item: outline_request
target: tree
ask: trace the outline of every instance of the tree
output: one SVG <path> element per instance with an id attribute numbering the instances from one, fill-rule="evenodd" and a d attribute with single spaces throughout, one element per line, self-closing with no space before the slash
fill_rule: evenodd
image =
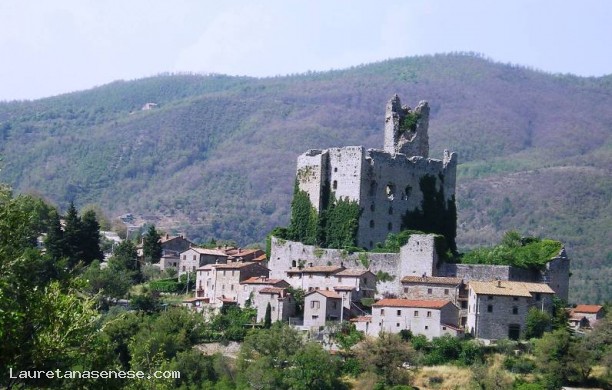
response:
<path id="1" fill-rule="evenodd" d="M 378 338 L 374 339 L 367 339 L 361 344 L 357 350 L 357 356 L 363 367 L 367 370 L 377 374 L 385 385 L 410 385 L 410 374 L 401 366 L 405 363 L 415 364 L 416 354 L 410 344 L 403 341 L 399 335 L 381 332 Z"/>
<path id="2" fill-rule="evenodd" d="M 551 325 L 551 317 L 547 312 L 542 311 L 535 307 L 530 308 L 526 317 L 526 327 L 524 335 L 526 339 L 537 338 L 541 338 L 545 331 L 549 329 Z"/>
<path id="3" fill-rule="evenodd" d="M 150 225 L 149 229 L 143 239 L 143 255 L 146 262 L 151 263 L 158 263 L 162 255 L 161 237 L 157 231 L 154 225 Z"/>
<path id="4" fill-rule="evenodd" d="M 546 334 L 540 339 L 535 341 L 535 353 L 538 369 L 544 374 L 545 380 L 552 389 L 560 388 L 564 381 L 566 381 L 568 376 L 567 363 L 569 356 L 569 352 L 571 340 L 569 332 L 563 328 Z"/>
<path id="5" fill-rule="evenodd" d="M 65 254 L 68 259 L 68 266 L 73 269 L 83 257 L 82 242 L 83 235 L 82 226 L 82 222 L 75 207 L 73 202 L 71 202 L 65 217 L 64 240 L 65 247 L 64 245 Z"/>
<path id="6" fill-rule="evenodd" d="M 58 261 L 65 256 L 65 244 L 63 235 L 63 231 L 61 225 L 59 216 L 57 210 L 53 209 L 50 213 L 49 218 L 49 223 L 47 229 L 47 235 L 45 238 L 45 246 L 46 252 L 53 260 Z"/>
<path id="7" fill-rule="evenodd" d="M 271 326 L 271 305 L 272 304 L 268 303 L 266 309 L 264 319 L 264 327 L 265 329 L 269 329 Z"/>
<path id="8" fill-rule="evenodd" d="M 82 259 L 85 265 L 89 264 L 94 260 L 102 260 L 104 256 L 100 248 L 100 227 L 97 221 L 95 212 L 92 209 L 84 213 L 82 217 L 81 227 L 82 229 L 81 245 Z"/>

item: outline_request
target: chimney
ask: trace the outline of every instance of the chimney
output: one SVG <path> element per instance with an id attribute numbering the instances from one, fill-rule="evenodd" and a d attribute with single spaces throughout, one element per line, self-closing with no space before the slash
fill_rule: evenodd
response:
<path id="1" fill-rule="evenodd" d="M 312 267 L 313 265 L 313 263 L 311 262 L 307 264 L 310 266 L 308 267 Z"/>
<path id="2" fill-rule="evenodd" d="M 497 281 L 497 287 L 501 288 L 502 286 L 501 285 L 501 281 L 499 278 Z"/>
<path id="3" fill-rule="evenodd" d="M 169 238 L 169 234 L 167 232 L 165 235 L 166 240 L 167 239 Z"/>

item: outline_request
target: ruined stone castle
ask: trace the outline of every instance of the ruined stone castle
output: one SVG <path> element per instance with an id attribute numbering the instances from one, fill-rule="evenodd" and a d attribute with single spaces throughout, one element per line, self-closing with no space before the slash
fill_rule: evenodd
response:
<path id="1" fill-rule="evenodd" d="M 423 100 L 413 109 L 401 105 L 400 99 L 396 94 L 386 105 L 384 133 L 384 150 L 365 148 L 361 146 L 352 146 L 320 150 L 316 149 L 310 150 L 298 157 L 297 178 L 299 189 L 306 192 L 317 212 L 321 212 L 327 190 L 332 192 L 337 200 L 341 198 L 356 202 L 361 209 L 356 240 L 357 246 L 372 249 L 376 243 L 384 241 L 389 233 L 409 229 L 423 229 L 416 219 L 427 221 L 432 211 L 422 206 L 430 203 L 444 220 L 455 219 L 454 204 L 457 158 L 455 153 L 445 151 L 442 160 L 429 158 L 428 128 L 429 122 L 429 105 Z M 449 232 L 435 231 L 441 234 L 449 233 L 454 241 L 454 223 Z M 447 217 L 443 212 L 450 212 Z"/>
<path id="2" fill-rule="evenodd" d="M 428 133 L 429 107 L 423 100 L 414 110 L 402 105 L 396 94 L 387 104 L 384 131 L 384 150 L 366 149 L 360 146 L 354 146 L 321 150 L 310 150 L 298 157 L 297 178 L 299 189 L 306 192 L 314 208 L 320 213 L 326 196 L 331 192 L 337 199 L 346 198 L 357 203 L 361 210 L 356 240 L 358 246 L 370 249 L 386 238 L 389 233 L 408 229 L 425 230 L 417 223 L 436 218 L 448 221 L 447 231 L 428 230 L 455 239 L 456 217 L 454 205 L 457 159 L 456 153 L 445 151 L 442 160 L 429 159 Z M 561 299 L 567 299 L 568 295 L 570 261 L 563 249 L 541 270 L 519 268 L 515 266 L 444 263 L 436 249 L 436 237 L 432 234 L 414 234 L 398 253 L 352 253 L 339 249 L 327 249 L 275 237 L 271 238 L 271 251 L 268 265 L 271 278 L 285 278 L 287 270 L 297 267 L 336 266 L 362 267 L 380 276 L 376 287 L 378 296 L 389 294 L 401 297 L 403 289 L 400 280 L 405 277 L 457 277 L 464 282 L 497 280 L 547 283 Z"/>

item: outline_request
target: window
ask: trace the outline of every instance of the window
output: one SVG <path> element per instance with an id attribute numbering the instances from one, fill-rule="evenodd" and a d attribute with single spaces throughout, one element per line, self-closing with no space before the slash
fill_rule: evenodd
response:
<path id="1" fill-rule="evenodd" d="M 183 265 L 182 268 L 183 273 L 184 272 L 186 267 Z"/>
<path id="2" fill-rule="evenodd" d="M 425 326 L 425 330 L 428 330 L 428 326 Z"/>
<path id="3" fill-rule="evenodd" d="M 396 323 L 396 327 L 400 328 L 398 327 L 400 327 L 400 323 Z"/>
<path id="4" fill-rule="evenodd" d="M 385 314 L 384 309 L 381 309 L 381 315 L 384 315 Z"/>
<path id="5" fill-rule="evenodd" d="M 336 167 L 334 167 L 334 172 L 337 172 L 338 170 L 338 168 Z"/>
<path id="6" fill-rule="evenodd" d="M 226 275 L 226 271 L 224 269 L 222 274 L 223 274 L 224 277 Z"/>
<path id="7" fill-rule="evenodd" d="M 401 310 L 397 310 L 397 316 L 401 316 Z"/>
<path id="8" fill-rule="evenodd" d="M 192 271 L 194 271 L 195 273 L 196 267 L 194 266 L 192 266 Z"/>
<path id="9" fill-rule="evenodd" d="M 467 303 L 468 305 L 467 301 L 462 301 L 461 304 L 461 308 L 464 309 L 468 308 Z"/>
<path id="10" fill-rule="evenodd" d="M 337 182 L 338 181 L 334 180 L 332 186 L 332 187 L 334 190 L 337 189 Z"/>
<path id="11" fill-rule="evenodd" d="M 232 272 L 231 276 L 234 276 L 234 272 L 236 271 L 232 270 Z"/>
<path id="12" fill-rule="evenodd" d="M 512 310 L 512 313 L 515 315 L 519 314 L 518 313 L 518 307 L 514 306 Z"/>
<path id="13" fill-rule="evenodd" d="M 517 297 L 513 297 L 514 302 L 515 301 L 518 301 L 520 299 Z"/>
<path id="14" fill-rule="evenodd" d="M 442 330 L 446 330 L 446 326 L 444 326 L 443 325 Z"/>
<path id="15" fill-rule="evenodd" d="M 195 262 L 196 258 L 196 255 L 193 255 L 193 259 Z"/>
<path id="16" fill-rule="evenodd" d="M 375 205 L 373 204 L 371 204 L 370 209 L 373 213 L 375 210 Z"/>
<path id="17" fill-rule="evenodd" d="M 488 300 L 493 300 L 493 296 L 489 295 L 488 298 Z"/>
<path id="18" fill-rule="evenodd" d="M 314 276 L 311 274 L 309 274 L 309 278 L 312 278 Z"/>
<path id="19" fill-rule="evenodd" d="M 431 295 L 433 291 L 432 290 L 431 288 L 428 288 L 427 293 Z"/>
<path id="20" fill-rule="evenodd" d="M 370 220 L 369 224 L 370 228 L 374 228 L 374 220 Z"/>
<path id="21" fill-rule="evenodd" d="M 338 282 L 341 283 L 342 281 L 342 277 L 339 276 L 338 278 Z"/>
<path id="22" fill-rule="evenodd" d="M 272 306 L 271 310 L 274 312 L 275 310 L 275 306 Z"/>
<path id="23" fill-rule="evenodd" d="M 392 229 L 392 224 L 393 223 L 389 222 L 387 228 L 388 226 L 388 230 L 391 231 Z"/>
<path id="24" fill-rule="evenodd" d="M 541 299 L 541 295 L 540 293 L 536 293 L 535 299 L 537 300 L 535 301 L 540 301 Z"/>
<path id="25" fill-rule="evenodd" d="M 393 213 L 393 207 L 389 207 L 388 212 L 389 215 L 392 215 Z"/>
<path id="26" fill-rule="evenodd" d="M 488 305 L 487 307 L 487 311 L 491 313 L 493 312 L 493 307 L 492 305 Z"/>
<path id="27" fill-rule="evenodd" d="M 418 317 L 419 316 L 419 312 L 418 311 L 414 311 L 414 317 Z"/>
<path id="28" fill-rule="evenodd" d="M 311 308 L 315 309 L 319 309 L 320 307 L 320 302 L 318 301 L 311 301 Z"/>
<path id="29" fill-rule="evenodd" d="M 444 289 L 444 295 L 449 295 L 449 289 Z"/>
<path id="30" fill-rule="evenodd" d="M 230 286 L 230 290 L 233 291 L 234 289 L 234 285 L 233 284 Z"/>
<path id="31" fill-rule="evenodd" d="M 408 293 L 409 289 L 408 287 L 404 287 L 404 293 Z"/>
<path id="32" fill-rule="evenodd" d="M 225 285 L 222 285 L 222 291 L 224 291 L 225 287 Z"/>
<path id="33" fill-rule="evenodd" d="M 431 311 L 427 311 L 427 317 L 431 317 L 432 315 Z"/>
<path id="34" fill-rule="evenodd" d="M 186 255 L 183 255 L 183 260 L 186 260 Z"/>

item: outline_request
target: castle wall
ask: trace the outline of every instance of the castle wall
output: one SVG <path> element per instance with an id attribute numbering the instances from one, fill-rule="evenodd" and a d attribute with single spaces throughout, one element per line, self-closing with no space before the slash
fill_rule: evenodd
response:
<path id="1" fill-rule="evenodd" d="M 439 259 L 435 249 L 434 234 L 428 235 L 412 235 L 409 239 L 406 245 L 400 248 L 399 271 L 400 278 L 406 276 L 436 276 L 436 270 L 435 265 Z"/>
<path id="2" fill-rule="evenodd" d="M 297 162 L 297 178 L 299 189 L 305 191 L 308 195 L 312 204 L 318 212 L 320 211 L 321 205 L 321 192 L 326 176 L 328 164 L 328 152 L 325 150 L 312 149 L 307 152 L 299 156 Z"/>
<path id="3" fill-rule="evenodd" d="M 331 190 L 335 195 L 336 199 L 346 198 L 359 203 L 361 195 L 362 167 L 364 162 L 365 150 L 362 146 L 351 146 L 347 147 L 327 149 L 329 157 L 329 164 L 327 172 Z"/>
<path id="4" fill-rule="evenodd" d="M 567 302 L 568 298 L 570 267 L 570 261 L 564 249 L 562 249 L 557 257 L 548 263 L 544 272 L 544 278 L 555 292 L 557 296 Z"/>

